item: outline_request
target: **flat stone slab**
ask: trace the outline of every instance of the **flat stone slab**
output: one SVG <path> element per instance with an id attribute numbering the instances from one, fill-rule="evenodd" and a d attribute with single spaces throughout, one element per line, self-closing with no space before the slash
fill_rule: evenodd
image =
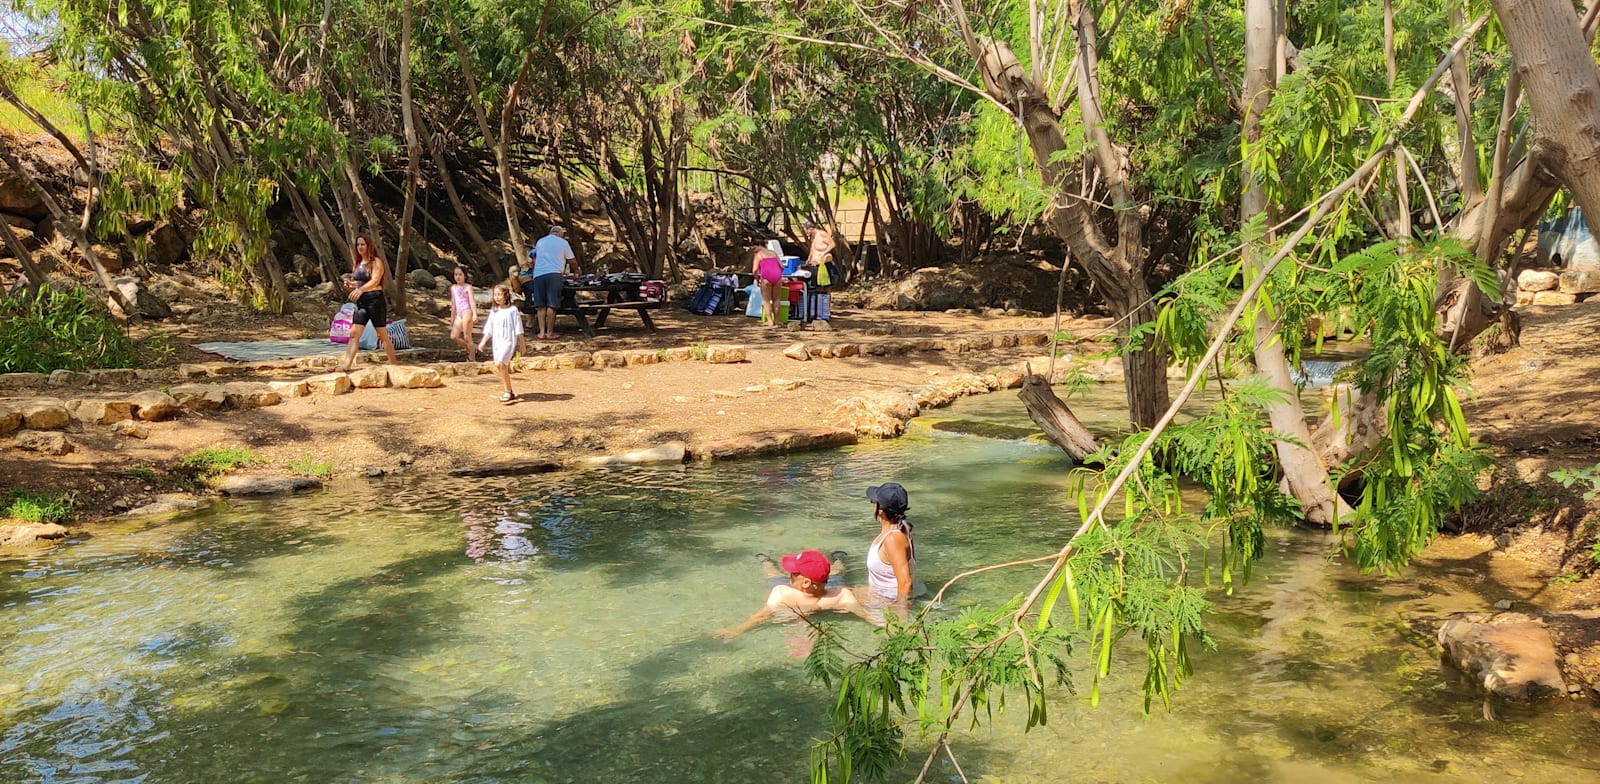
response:
<path id="1" fill-rule="evenodd" d="M 118 517 L 127 518 L 139 518 L 173 514 L 198 508 L 201 504 L 200 500 L 190 497 L 179 496 L 159 498 L 151 503 L 138 507 L 123 513 Z"/>
<path id="2" fill-rule="evenodd" d="M 689 459 L 702 461 L 725 460 L 824 449 L 855 444 L 858 440 L 856 434 L 849 430 L 836 428 L 814 427 L 754 432 L 731 438 L 695 445 L 689 449 Z"/>
<path id="3" fill-rule="evenodd" d="M 218 491 L 225 495 L 236 496 L 271 495 L 292 493 L 299 490 L 320 488 L 322 484 L 321 480 L 312 477 L 290 476 L 233 476 L 226 479 L 217 486 Z"/>
<path id="4" fill-rule="evenodd" d="M 687 452 L 684 442 L 675 441 L 650 448 L 623 453 L 581 459 L 577 464 L 592 467 L 600 467 L 614 465 L 648 465 L 677 464 L 685 461 Z"/>
<path id="5" fill-rule="evenodd" d="M 560 462 L 547 460 L 525 460 L 469 466 L 457 467 L 448 472 L 450 476 L 478 477 L 520 476 L 547 473 L 557 471 L 563 467 Z"/>

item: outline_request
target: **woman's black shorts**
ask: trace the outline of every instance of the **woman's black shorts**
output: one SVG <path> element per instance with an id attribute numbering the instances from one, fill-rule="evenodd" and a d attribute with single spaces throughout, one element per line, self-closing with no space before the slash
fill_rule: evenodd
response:
<path id="1" fill-rule="evenodd" d="M 369 291 L 360 295 L 356 301 L 356 308 L 352 317 L 352 323 L 358 325 L 365 325 L 370 322 L 381 328 L 387 325 L 386 312 L 386 300 L 383 291 Z"/>

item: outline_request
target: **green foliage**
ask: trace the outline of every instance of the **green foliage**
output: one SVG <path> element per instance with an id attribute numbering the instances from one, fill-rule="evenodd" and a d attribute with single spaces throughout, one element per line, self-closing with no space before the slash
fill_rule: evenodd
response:
<path id="1" fill-rule="evenodd" d="M 1375 450 L 1367 463 L 1353 468 L 1361 477 L 1362 496 L 1355 524 L 1344 528 L 1346 549 L 1364 569 L 1391 569 L 1405 563 L 1432 539 L 1446 510 L 1455 510 L 1478 495 L 1477 479 L 1490 463 L 1486 454 L 1470 437 L 1457 392 L 1466 374 L 1465 360 L 1438 336 L 1434 300 L 1438 272 L 1446 268 L 1479 281 L 1489 291 L 1496 290 L 1493 274 L 1466 248 L 1451 240 L 1408 244 L 1381 243 L 1343 258 L 1332 270 L 1333 281 L 1326 291 L 1327 303 L 1351 303 L 1359 336 L 1369 339 L 1374 349 L 1360 362 L 1356 386 L 1373 395 L 1387 408 L 1386 448 Z"/>
<path id="2" fill-rule="evenodd" d="M 177 462 L 176 466 L 179 470 L 195 475 L 206 477 L 220 475 L 260 461 L 253 451 L 246 447 L 218 447 L 200 450 L 186 455 Z"/>
<path id="3" fill-rule="evenodd" d="M 86 289 L 78 287 L 62 290 L 42 285 L 32 293 L 22 289 L 0 297 L 0 372 L 48 372 L 58 369 L 82 370 L 89 368 L 132 367 L 137 361 L 136 346 L 102 303 L 95 300 Z"/>
<path id="4" fill-rule="evenodd" d="M 0 518 L 11 518 L 32 523 L 46 522 L 59 523 L 69 518 L 76 500 L 71 494 L 32 493 L 24 490 L 13 490 L 0 497 Z"/>
<path id="5" fill-rule="evenodd" d="M 331 475 L 334 464 L 332 460 L 319 460 L 311 455 L 302 455 L 288 461 L 284 466 L 293 473 L 306 476 L 325 478 Z"/>
<path id="6" fill-rule="evenodd" d="M 157 472 L 152 466 L 140 465 L 122 469 L 119 473 L 130 478 L 140 479 L 146 481 L 154 481 L 157 477 Z"/>
<path id="7" fill-rule="evenodd" d="M 1600 462 L 1595 465 L 1586 468 L 1570 469 L 1559 469 L 1549 473 L 1549 477 L 1565 488 L 1579 487 L 1583 489 L 1582 496 L 1583 500 L 1595 500 L 1600 497 Z"/>

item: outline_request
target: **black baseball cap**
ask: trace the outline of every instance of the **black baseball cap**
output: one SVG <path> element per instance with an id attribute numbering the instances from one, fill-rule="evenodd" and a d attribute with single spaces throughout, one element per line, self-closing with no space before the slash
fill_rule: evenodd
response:
<path id="1" fill-rule="evenodd" d="M 873 502 L 882 510 L 893 513 L 903 513 L 910 507 L 907 493 L 904 487 L 897 483 L 893 482 L 867 488 L 866 497 Z"/>

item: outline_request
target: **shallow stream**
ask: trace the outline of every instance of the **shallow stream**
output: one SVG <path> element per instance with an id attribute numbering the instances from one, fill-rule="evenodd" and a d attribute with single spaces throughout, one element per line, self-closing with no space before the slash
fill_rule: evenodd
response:
<path id="1" fill-rule="evenodd" d="M 833 452 L 701 467 L 623 470 L 499 480 L 393 479 L 286 499 L 231 503 L 161 522 L 96 527 L 95 536 L 29 560 L 0 561 L 0 782 L 805 782 L 808 740 L 821 731 L 832 696 L 800 675 L 805 633 L 792 626 L 765 626 L 727 644 L 709 635 L 756 609 L 765 593 L 753 555 L 813 547 L 861 555 L 874 532 L 864 487 L 891 479 L 909 487 L 923 579 L 931 587 L 966 567 L 1051 551 L 1074 525 L 1061 452 L 1038 443 L 946 432 L 930 417 L 905 438 Z M 1061 692 L 1047 727 L 1024 736 L 1015 716 L 959 737 L 955 752 L 970 779 L 985 782 L 1600 781 L 1600 722 L 1570 702 L 1500 710 L 1491 722 L 1475 692 L 1408 639 L 1404 618 L 1486 607 L 1482 597 L 1436 595 L 1425 571 L 1386 581 L 1326 561 L 1322 535 L 1278 531 L 1252 582 L 1219 603 L 1211 624 L 1218 642 L 1167 713 L 1139 714 L 1143 652 L 1129 647 L 1100 707 Z M 949 607 L 1004 601 L 1038 577 L 1032 567 L 981 576 L 952 589 Z M 938 417 L 1022 428 L 1027 419 L 1013 393 L 965 400 Z M 842 620 L 862 645 L 872 634 L 866 625 Z M 932 780 L 956 781 L 947 761 Z"/>

